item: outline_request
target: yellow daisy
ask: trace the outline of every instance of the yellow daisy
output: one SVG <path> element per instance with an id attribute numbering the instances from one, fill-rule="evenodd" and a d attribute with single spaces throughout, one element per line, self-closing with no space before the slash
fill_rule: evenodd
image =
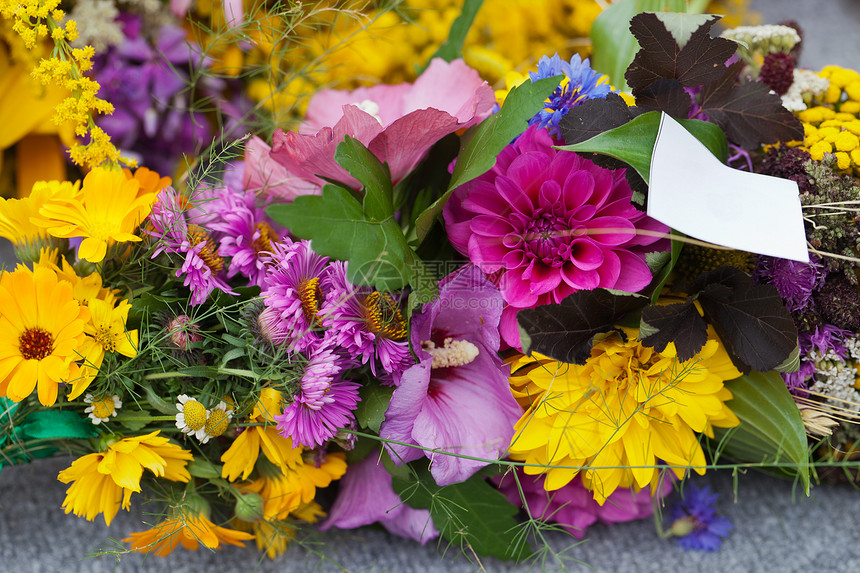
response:
<path id="1" fill-rule="evenodd" d="M 39 215 L 49 220 L 46 225 L 50 234 L 60 238 L 83 237 L 78 253 L 79 257 L 94 263 L 102 262 L 110 244 L 122 242 L 139 242 L 141 238 L 133 234 L 140 222 L 148 216 L 155 198 L 155 192 L 139 195 L 140 181 L 134 178 L 129 179 L 122 171 L 97 167 L 84 178 L 80 198 L 60 204 L 43 205 Z"/>
<path id="2" fill-rule="evenodd" d="M 93 297 L 89 302 L 91 317 L 84 330 L 88 336 L 78 351 L 83 358 L 83 364 L 73 367 L 72 388 L 68 399 L 73 400 L 84 392 L 97 375 L 107 352 L 115 352 L 132 359 L 137 355 L 138 339 L 138 330 L 127 331 L 125 325 L 131 305 L 124 299 L 115 307 L 110 303 Z"/>
<path id="3" fill-rule="evenodd" d="M 14 272 L 4 272 L 0 278 L 0 383 L 0 394 L 18 403 L 29 395 L 38 385 L 38 397 L 41 404 L 49 407 L 55 403 L 58 392 L 58 384 L 67 380 L 72 362 L 78 358 L 77 351 L 85 339 L 84 330 L 90 311 L 74 300 L 69 282 L 60 281 L 53 270 L 37 265 L 32 271 L 21 264 Z"/>
<path id="4" fill-rule="evenodd" d="M 658 459 L 677 468 L 673 469 L 680 478 L 688 467 L 703 475 L 706 462 L 696 433 L 713 436 L 712 427 L 732 427 L 740 422 L 724 403 L 732 397 L 724 382 L 740 376 L 712 328 L 705 346 L 695 357 L 683 363 L 677 360 L 673 343 L 660 353 L 639 343 L 635 329 L 625 329 L 627 343 L 615 334 L 595 345 L 588 361 L 583 366 L 560 363 L 538 355 L 535 359 L 524 357 L 514 361 L 511 382 L 516 397 L 528 408 L 517 424 L 509 452 L 512 459 L 526 462 L 525 472 L 532 475 L 546 474 L 545 489 L 555 491 L 568 483 L 582 470 L 582 481 L 600 504 L 618 487 L 642 488 L 659 478 Z"/>
<path id="5" fill-rule="evenodd" d="M 32 221 L 40 219 L 39 212 L 43 206 L 54 203 L 62 203 L 73 199 L 79 195 L 78 183 L 73 184 L 65 181 L 38 181 L 32 187 L 29 196 L 18 199 L 6 199 L 0 198 L 0 236 L 7 238 L 15 245 L 16 254 L 22 260 L 31 261 L 36 260 L 40 248 L 51 243 L 48 233 L 42 226 L 36 224 Z"/>
<path id="6" fill-rule="evenodd" d="M 92 521 L 99 514 L 103 514 L 106 525 L 110 524 L 120 508 L 129 510 L 131 493 L 141 491 L 140 484 L 144 467 L 158 477 L 162 477 L 171 481 L 188 482 L 191 476 L 186 467 L 192 456 L 191 452 L 169 442 L 167 437 L 158 436 L 159 432 L 155 431 L 142 436 L 121 439 L 109 445 L 105 451 L 86 455 L 74 461 L 70 467 L 60 472 L 57 479 L 63 483 L 70 483 L 63 505 L 66 514 L 73 512 L 77 516 Z"/>
<path id="7" fill-rule="evenodd" d="M 158 556 L 163 557 L 169 554 L 180 544 L 187 550 L 196 550 L 200 544 L 212 550 L 219 549 L 222 543 L 244 547 L 243 541 L 253 539 L 254 535 L 244 532 L 217 526 L 201 513 L 195 513 L 182 509 L 174 516 L 148 530 L 132 533 L 122 541 L 130 543 L 132 550 L 144 553 L 153 553 Z"/>
<path id="8" fill-rule="evenodd" d="M 234 482 L 241 474 L 241 479 L 246 479 L 253 471 L 261 450 L 267 459 L 277 466 L 284 472 L 301 464 L 302 447 L 293 447 L 290 439 L 282 437 L 277 431 L 273 416 L 281 413 L 282 394 L 270 387 L 262 390 L 251 416 L 251 421 L 265 425 L 248 427 L 238 435 L 229 448 L 220 458 L 223 463 L 222 477 Z"/>

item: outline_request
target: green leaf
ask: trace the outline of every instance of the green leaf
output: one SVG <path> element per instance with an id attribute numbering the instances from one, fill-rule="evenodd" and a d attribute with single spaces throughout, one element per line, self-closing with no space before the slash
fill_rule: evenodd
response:
<path id="1" fill-rule="evenodd" d="M 434 53 L 430 59 L 437 58 L 441 58 L 448 62 L 462 57 L 462 49 L 467 35 L 484 0 L 465 0 L 462 7 L 460 15 L 454 21 L 450 29 L 448 38 Z"/>
<path id="2" fill-rule="evenodd" d="M 590 32 L 592 47 L 591 65 L 594 70 L 608 75 L 612 85 L 621 91 L 629 91 L 624 76 L 627 69 L 639 48 L 639 44 L 629 30 L 631 17 L 642 12 L 657 12 L 661 11 L 682 12 L 688 10 L 685 0 L 622 0 L 611 4 L 595 19 Z"/>
<path id="3" fill-rule="evenodd" d="M 146 395 L 147 401 L 153 409 L 165 415 L 177 415 L 178 410 L 173 403 L 168 402 L 160 397 L 155 391 L 150 384 L 144 384 L 144 390 Z"/>
<path id="4" fill-rule="evenodd" d="M 42 410 L 30 414 L 20 426 L 21 433 L 32 439 L 80 439 L 93 437 L 98 434 L 93 423 L 88 418 L 84 418 L 72 411 Z"/>
<path id="5" fill-rule="evenodd" d="M 393 391 L 393 387 L 378 385 L 380 384 L 367 384 L 362 386 L 359 393 L 361 399 L 355 411 L 355 416 L 356 420 L 361 427 L 366 428 L 378 433 L 388 408 Z"/>
<path id="6" fill-rule="evenodd" d="M 682 241 L 671 239 L 670 258 L 658 275 L 656 275 L 652 281 L 653 286 L 653 290 L 651 294 L 651 304 L 655 304 L 659 298 L 663 288 L 668 280 L 671 273 L 678 260 L 684 244 Z M 672 230 L 672 234 L 678 234 L 676 231 Z"/>
<path id="7" fill-rule="evenodd" d="M 775 372 L 762 373 L 754 371 L 725 384 L 734 397 L 726 404 L 742 422 L 739 427 L 727 429 L 714 427 L 716 441 L 722 440 L 720 452 L 740 462 L 760 463 L 765 467 L 778 463 L 791 463 L 793 467 L 772 468 L 786 476 L 801 478 L 805 491 L 809 495 L 810 472 L 809 453 L 804 425 L 798 407 L 788 391 L 781 376 Z"/>
<path id="8" fill-rule="evenodd" d="M 397 478 L 393 478 L 393 487 L 404 502 L 416 509 L 429 509 L 434 524 L 444 538 L 453 543 L 468 544 L 480 555 L 490 555 L 503 560 L 527 558 L 531 553 L 530 547 L 517 542 L 517 522 L 515 518 L 519 510 L 484 479 L 478 476 L 473 476 L 464 482 L 441 487 L 436 484 L 427 469 L 419 472 L 419 481 L 405 481 Z"/>
<path id="9" fill-rule="evenodd" d="M 468 131 L 463 138 L 462 147 L 447 191 L 428 208 L 417 217 L 416 230 L 419 242 L 423 241 L 436 218 L 455 189 L 488 171 L 494 166 L 498 154 L 528 127 L 527 121 L 541 110 L 547 97 L 559 84 L 563 76 L 556 76 L 535 82 L 527 81 L 511 90 L 499 111 Z"/>
<path id="10" fill-rule="evenodd" d="M 221 477 L 221 466 L 215 464 L 210 461 L 197 456 L 188 463 L 187 468 L 190 474 L 194 477 L 205 479 L 216 479 Z"/>
<path id="11" fill-rule="evenodd" d="M 557 147 L 557 149 L 579 152 L 592 152 L 604 154 L 625 162 L 632 166 L 645 181 L 649 182 L 651 159 L 659 128 L 661 116 L 660 112 L 652 111 L 640 115 L 624 125 L 600 134 L 585 141 L 571 145 Z M 680 119 L 679 123 L 708 148 L 722 163 L 726 162 L 728 155 L 727 139 L 720 128 L 711 123 L 699 120 Z"/>
<path id="12" fill-rule="evenodd" d="M 310 239 L 313 250 L 322 255 L 349 262 L 348 269 L 348 278 L 353 284 L 373 286 L 382 291 L 396 290 L 406 285 L 410 280 L 416 256 L 406 242 L 401 230 L 393 218 L 383 221 L 374 221 L 369 219 L 351 191 L 332 185 L 325 185 L 320 196 L 299 196 L 292 203 L 272 205 L 266 210 L 275 221 L 287 227 L 297 236 Z"/>
<path id="13" fill-rule="evenodd" d="M 234 348 L 229 351 L 223 355 L 220 366 L 220 368 L 224 368 L 227 364 L 230 361 L 245 355 L 245 348 Z"/>
<path id="14" fill-rule="evenodd" d="M 380 222 L 393 217 L 394 212 L 393 199 L 393 192 L 390 173 L 387 165 L 383 163 L 358 140 L 347 135 L 342 143 L 337 146 L 334 157 L 337 163 L 344 168 L 363 185 L 364 198 L 363 203 L 364 212 L 371 221 Z"/>

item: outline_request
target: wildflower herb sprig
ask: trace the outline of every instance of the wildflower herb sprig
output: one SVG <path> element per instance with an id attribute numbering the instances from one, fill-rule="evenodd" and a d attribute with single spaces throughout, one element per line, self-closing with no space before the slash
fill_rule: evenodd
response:
<path id="1" fill-rule="evenodd" d="M 53 122 L 58 125 L 71 120 L 77 136 L 90 139 L 87 143 L 76 143 L 69 151 L 71 158 L 76 164 L 90 168 L 97 166 L 107 161 L 134 166 L 134 161 L 123 158 L 106 133 L 95 125 L 94 114 L 112 114 L 114 105 L 97 97 L 100 85 L 83 74 L 91 69 L 94 50 L 91 46 L 73 48 L 69 43 L 78 37 L 76 21 L 68 19 L 63 25 L 65 14 L 59 7 L 59 0 L 0 0 L 0 16 L 13 21 L 12 29 L 20 35 L 27 49 L 34 49 L 38 41 L 50 37 L 54 44 L 50 59 L 42 59 L 33 72 L 33 76 L 45 86 L 52 83 L 67 89 L 70 95 L 56 107 Z"/>

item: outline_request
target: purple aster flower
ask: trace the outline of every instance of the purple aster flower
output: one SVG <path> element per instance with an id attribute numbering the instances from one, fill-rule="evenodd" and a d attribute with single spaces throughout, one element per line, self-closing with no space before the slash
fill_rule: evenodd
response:
<path id="1" fill-rule="evenodd" d="M 529 125 L 536 125 L 541 128 L 547 128 L 552 136 L 561 137 L 558 126 L 560 121 L 567 113 L 570 108 L 589 99 L 604 98 L 611 90 L 606 76 L 594 71 L 590 67 L 589 59 L 581 60 L 579 54 L 574 54 L 569 63 L 562 60 L 557 53 L 553 57 L 543 56 L 539 59 L 537 72 L 530 72 L 530 78 L 532 82 L 562 74 L 566 77 L 547 99 L 545 107 L 539 113 L 529 120 Z"/>
<path id="2" fill-rule="evenodd" d="M 727 537 L 733 527 L 728 518 L 722 517 L 716 517 L 716 510 L 714 506 L 718 497 L 718 493 L 711 493 L 710 486 L 706 485 L 700 488 L 694 484 L 690 484 L 685 490 L 683 499 L 679 500 L 672 509 L 671 514 L 673 521 L 670 530 L 673 534 L 681 537 L 678 541 L 678 545 L 686 550 L 693 549 L 707 551 L 715 551 L 719 549 L 723 537 Z"/>
<path id="3" fill-rule="evenodd" d="M 668 248 L 668 241 L 661 239 L 661 234 L 668 233 L 669 228 L 637 210 L 631 203 L 632 192 L 621 170 L 606 170 L 572 152 L 553 149 L 554 142 L 545 130 L 531 126 L 499 155 L 492 170 L 456 189 L 444 209 L 445 226 L 452 245 L 488 274 L 494 274 L 507 305 L 500 326 L 504 340 L 513 347 L 520 347 L 515 313 L 520 309 L 559 302 L 575 291 L 601 287 L 636 292 L 646 287 L 653 278 L 644 257 L 647 253 Z"/>
<path id="4" fill-rule="evenodd" d="M 170 186 L 166 186 L 158 195 L 150 215 L 148 233 L 156 242 L 153 258 L 164 252 L 170 254 L 177 254 L 183 257 L 181 266 L 176 272 L 176 277 L 184 277 L 183 284 L 191 290 L 191 297 L 189 302 L 192 306 L 202 304 L 211 294 L 213 290 L 217 288 L 229 294 L 235 294 L 223 279 L 224 261 L 218 254 L 218 248 L 206 229 L 188 221 L 186 215 L 187 201 Z"/>
<path id="5" fill-rule="evenodd" d="M 618 488 L 606 500 L 603 505 L 598 504 L 593 495 L 582 483 L 579 475 L 566 485 L 556 491 L 548 492 L 544 487 L 545 475 L 526 475 L 521 468 L 516 468 L 517 479 L 511 474 L 506 474 L 496 481 L 500 490 L 513 505 L 527 507 L 529 515 L 537 519 L 558 523 L 578 539 L 584 538 L 587 527 L 597 522 L 609 524 L 638 520 L 653 515 L 652 495 L 649 486 L 635 493 L 632 489 Z M 660 491 L 656 492 L 660 500 L 672 491 L 673 479 L 666 479 L 661 481 Z"/>
<path id="6" fill-rule="evenodd" d="M 349 466 L 345 475 L 339 483 L 339 493 L 329 513 L 329 517 L 321 524 L 320 529 L 326 531 L 332 527 L 343 529 L 351 529 L 378 522 L 390 532 L 401 537 L 410 538 L 425 544 L 430 540 L 437 538 L 439 533 L 434 526 L 428 509 L 414 509 L 402 501 L 392 488 L 392 477 L 385 469 L 379 459 L 379 452 L 375 449 L 363 460 Z"/>
<path id="7" fill-rule="evenodd" d="M 283 414 L 274 416 L 279 433 L 285 437 L 290 437 L 293 443 L 313 448 L 324 443 L 335 436 L 339 430 L 350 424 L 354 419 L 353 412 L 360 400 L 358 392 L 360 385 L 354 382 L 344 381 L 340 378 L 345 362 L 343 358 L 337 354 L 332 344 L 325 342 L 309 353 L 301 380 L 301 386 L 292 403 L 285 407 Z"/>
<path id="8" fill-rule="evenodd" d="M 508 378 L 510 371 L 497 354 L 500 343 L 498 327 L 504 303 L 497 288 L 486 279 L 477 267 L 470 265 L 454 274 L 442 285 L 439 298 L 423 307 L 422 313 L 413 315 L 411 336 L 413 349 L 418 353 L 420 362 L 400 374 L 380 431 L 381 438 L 420 446 L 434 452 L 397 444 L 386 444 L 393 460 L 398 464 L 429 456 L 431 473 L 439 486 L 465 481 L 487 463 L 455 456 L 459 454 L 491 460 L 504 456 L 514 432 L 513 426 L 523 413 L 511 394 Z"/>
<path id="9" fill-rule="evenodd" d="M 827 273 L 826 269 L 820 262 L 820 258 L 811 254 L 809 264 L 780 258 L 765 256 L 759 257 L 754 275 L 760 282 L 772 284 L 776 289 L 790 311 L 797 312 L 806 309 L 812 302 L 812 296 L 823 284 Z"/>
<path id="10" fill-rule="evenodd" d="M 383 374 L 396 375 L 413 363 L 407 339 L 406 324 L 400 309 L 400 302 L 389 294 L 377 291 L 369 287 L 358 287 L 350 283 L 346 277 L 346 264 L 338 261 L 333 263 L 324 282 L 325 300 L 319 312 L 323 326 L 328 329 L 326 335 L 332 337 L 338 346 L 344 349 L 363 364 L 369 364 L 374 375 L 379 377 Z"/>
<path id="11" fill-rule="evenodd" d="M 798 336 L 799 346 L 799 352 L 801 357 L 800 368 L 795 372 L 781 374 L 789 390 L 801 390 L 807 388 L 807 382 L 815 374 L 816 366 L 809 353 L 814 350 L 819 358 L 831 351 L 844 361 L 849 353 L 843 343 L 846 337 L 853 335 L 850 331 L 840 329 L 832 325 L 825 324 L 821 326 L 817 326 L 811 331 L 800 332 Z"/>
<path id="12" fill-rule="evenodd" d="M 279 319 L 280 323 L 271 325 L 273 332 L 279 332 L 282 341 L 289 343 L 296 350 L 304 350 L 319 343 L 323 336 L 317 328 L 324 295 L 322 282 L 328 274 L 328 259 L 313 252 L 309 241 L 294 242 L 288 238 L 284 238 L 281 242 L 272 244 L 270 256 L 267 261 L 262 296 L 266 307 Z"/>

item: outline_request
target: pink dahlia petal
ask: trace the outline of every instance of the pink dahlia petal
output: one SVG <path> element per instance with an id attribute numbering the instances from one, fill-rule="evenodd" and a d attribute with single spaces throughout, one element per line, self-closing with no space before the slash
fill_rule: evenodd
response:
<path id="1" fill-rule="evenodd" d="M 652 277 L 650 269 L 644 261 L 639 257 L 627 251 L 616 251 L 621 263 L 621 271 L 613 288 L 620 290 L 625 290 L 631 292 L 636 292 L 646 287 L 651 281 Z"/>
<path id="2" fill-rule="evenodd" d="M 505 175 L 512 180 L 514 184 L 529 193 L 533 193 L 546 178 L 549 167 L 553 157 L 541 151 L 524 152 L 514 159 L 508 167 Z"/>

